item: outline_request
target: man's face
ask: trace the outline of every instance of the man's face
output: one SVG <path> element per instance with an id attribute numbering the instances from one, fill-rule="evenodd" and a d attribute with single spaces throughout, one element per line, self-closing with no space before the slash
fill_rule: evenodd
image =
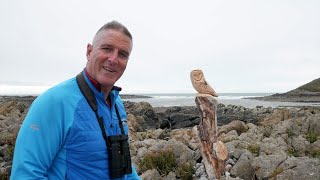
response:
<path id="1" fill-rule="evenodd" d="M 102 88 L 108 88 L 106 89 L 112 88 L 116 81 L 121 77 L 124 72 L 126 68 L 127 64 L 132 48 L 132 42 L 129 37 L 125 35 L 120 31 L 110 29 L 106 30 L 101 30 L 95 37 L 92 44 L 88 44 L 87 49 L 87 62 L 86 69 L 90 76 L 98 82 L 100 83 Z"/>

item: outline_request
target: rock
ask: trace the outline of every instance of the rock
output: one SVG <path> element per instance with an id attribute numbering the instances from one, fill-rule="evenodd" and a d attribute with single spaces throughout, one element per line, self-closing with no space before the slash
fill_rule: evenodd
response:
<path id="1" fill-rule="evenodd" d="M 244 148 L 239 145 L 241 142 L 236 140 L 234 141 L 233 141 L 225 143 L 225 145 L 227 148 L 229 152 L 229 157 L 232 158 L 239 159 L 240 157 L 243 153 L 247 152 L 249 151 L 245 149 L 247 148 Z"/>
<path id="2" fill-rule="evenodd" d="M 141 159 L 147 154 L 150 152 L 146 147 L 141 147 L 143 148 L 139 148 L 136 156 L 138 156 L 136 157 L 140 159 L 141 157 Z"/>
<path id="3" fill-rule="evenodd" d="M 177 141 L 174 139 L 170 139 L 168 142 L 167 146 L 163 149 L 172 149 L 176 157 L 177 162 L 178 164 L 182 164 L 186 163 L 193 158 L 193 151 L 187 147 L 187 146 L 182 143 Z M 195 161 L 194 162 L 195 164 Z"/>
<path id="4" fill-rule="evenodd" d="M 127 113 L 130 113 L 137 117 L 140 116 L 145 120 L 139 125 L 143 128 L 141 129 L 155 129 L 159 127 L 159 122 L 158 118 L 155 113 L 152 107 L 149 103 L 145 102 L 140 102 L 138 103 L 130 103 L 124 104 L 126 109 Z"/>
<path id="5" fill-rule="evenodd" d="M 252 154 L 250 153 L 246 153 L 242 154 L 236 164 L 232 167 L 230 172 L 231 174 L 231 176 L 243 178 L 241 179 L 254 179 L 255 171 L 254 167 L 252 167 L 251 162 L 253 158 Z"/>
<path id="6" fill-rule="evenodd" d="M 233 166 L 235 165 L 235 163 L 233 159 L 228 159 L 227 162 L 227 164 L 229 164 Z"/>
<path id="7" fill-rule="evenodd" d="M 284 155 L 288 154 L 286 152 L 288 148 L 286 143 L 282 137 L 277 137 L 279 138 L 275 139 L 271 137 L 272 138 L 264 138 L 262 141 L 260 148 L 260 155 Z"/>
<path id="8" fill-rule="evenodd" d="M 307 149 L 308 156 L 313 157 L 320 157 L 320 139 L 316 141 L 315 142 L 310 144 L 306 146 L 306 151 Z"/>
<path id="9" fill-rule="evenodd" d="M 199 161 L 200 163 L 202 159 L 200 150 L 198 149 L 196 150 L 195 150 L 193 154 L 193 159 L 198 163 Z"/>
<path id="10" fill-rule="evenodd" d="M 306 139 L 301 136 L 296 137 L 292 138 L 292 144 L 291 142 L 292 148 L 293 148 L 295 153 L 294 155 L 297 156 L 305 156 L 306 146 L 308 146 L 310 144 Z"/>
<path id="11" fill-rule="evenodd" d="M 176 180 L 177 178 L 176 179 L 176 174 L 173 172 L 169 172 L 169 174 L 162 179 L 165 180 Z"/>
<path id="12" fill-rule="evenodd" d="M 250 144 L 255 144 L 257 142 L 261 142 L 264 137 L 263 131 L 263 127 L 259 127 L 253 124 L 249 123 L 248 125 L 249 129 L 246 133 L 242 133 L 239 137 L 238 139 L 241 141 L 246 142 Z"/>
<path id="13" fill-rule="evenodd" d="M 271 116 L 269 116 L 263 119 L 260 123 L 260 125 L 265 126 L 263 127 L 272 126 L 272 127 L 282 121 L 290 118 L 290 114 L 288 109 L 276 109 Z"/>
<path id="14" fill-rule="evenodd" d="M 238 137 L 238 134 L 236 130 L 232 130 L 227 133 L 228 134 L 223 133 L 218 137 L 218 141 L 219 140 L 226 143 L 227 142 L 228 142 L 238 139 L 239 135 Z"/>
<path id="15" fill-rule="evenodd" d="M 285 120 L 280 122 L 277 124 L 278 125 L 273 127 L 269 129 L 271 130 L 270 134 L 270 137 L 275 138 L 280 137 L 284 134 L 286 134 L 290 131 L 293 135 L 294 130 L 291 129 L 293 129 L 292 127 L 293 121 L 289 120 Z M 266 127 L 265 129 L 267 129 Z"/>
<path id="16" fill-rule="evenodd" d="M 320 114 L 316 114 L 312 115 L 308 117 L 308 121 L 310 122 L 310 126 L 308 127 L 310 127 L 308 132 L 312 132 L 316 134 L 318 136 L 320 136 Z"/>
<path id="17" fill-rule="evenodd" d="M 174 129 L 186 128 L 187 127 L 192 127 L 197 124 L 193 124 L 192 121 L 198 118 L 200 118 L 199 117 L 192 114 L 176 113 L 172 113 L 172 114 L 168 116 L 168 121 L 169 119 L 170 123 Z"/>
<path id="18" fill-rule="evenodd" d="M 10 117 L 3 116 L 5 115 L 0 114 L 0 120 L 5 120 L 9 118 Z"/>
<path id="19" fill-rule="evenodd" d="M 160 127 L 161 129 L 170 128 L 171 128 L 171 124 L 169 120 L 167 119 L 163 119 L 159 122 L 161 122 Z"/>
<path id="20" fill-rule="evenodd" d="M 226 169 L 224 170 L 230 174 L 229 171 L 230 173 L 230 171 L 232 167 L 232 165 L 231 164 L 227 164 L 225 168 Z"/>
<path id="21" fill-rule="evenodd" d="M 275 172 L 277 167 L 286 160 L 287 156 L 283 155 L 266 155 L 268 156 L 264 156 L 254 157 L 251 163 L 251 164 L 253 168 L 256 172 L 256 175 L 258 179 L 264 179 L 272 176 L 273 172 Z"/>
<path id="22" fill-rule="evenodd" d="M 137 120 L 135 116 L 131 114 L 128 114 L 127 117 L 129 132 L 129 138 L 130 142 L 133 142 L 138 140 L 137 135 L 137 133 L 136 133 L 139 129 L 138 130 L 139 124 L 138 126 Z"/>
<path id="23" fill-rule="evenodd" d="M 318 159 L 312 159 L 304 157 L 297 157 L 299 158 L 293 157 L 287 157 L 289 158 L 278 167 L 280 171 L 280 173 L 276 175 L 276 179 L 282 180 L 291 179 L 303 179 L 314 180 L 318 180 L 320 176 L 320 163 Z"/>
<path id="24" fill-rule="evenodd" d="M 17 102 L 15 101 L 8 101 L 1 105 L 0 110 L 0 114 L 4 116 L 8 117 L 11 112 L 11 111 L 15 110 L 15 108 L 17 104 Z"/>
<path id="25" fill-rule="evenodd" d="M 158 180 L 162 179 L 159 172 L 157 170 L 153 169 L 152 170 L 148 170 L 141 175 L 140 178 L 143 180 Z"/>
<path id="26" fill-rule="evenodd" d="M 236 120 L 226 125 L 221 126 L 218 130 L 218 136 L 222 133 L 228 133 L 230 131 L 235 130 L 237 133 L 239 135 L 247 131 L 250 128 L 242 121 Z"/>
<path id="27" fill-rule="evenodd" d="M 16 138 L 16 134 L 13 134 L 5 130 L 1 132 L 0 133 L 0 146 L 6 144 L 14 144 Z"/>
<path id="28" fill-rule="evenodd" d="M 198 179 L 199 178 L 203 176 L 206 176 L 205 169 L 204 165 L 201 163 L 197 163 L 196 166 L 196 170 L 195 175 Z"/>

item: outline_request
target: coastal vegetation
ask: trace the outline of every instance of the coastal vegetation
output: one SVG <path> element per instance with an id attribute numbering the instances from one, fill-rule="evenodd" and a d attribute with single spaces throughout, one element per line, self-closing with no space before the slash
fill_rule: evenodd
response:
<path id="1" fill-rule="evenodd" d="M 260 146 L 256 144 L 251 144 L 253 145 L 249 145 L 247 149 L 252 153 L 259 153 L 260 147 Z"/>
<path id="2" fill-rule="evenodd" d="M 311 130 L 311 131 L 308 132 L 306 136 L 306 139 L 311 143 L 315 143 L 313 142 L 317 141 L 317 136 L 316 132 Z"/>
<path id="3" fill-rule="evenodd" d="M 159 151 L 146 154 L 144 158 L 140 160 L 139 165 L 141 169 L 142 173 L 148 170 L 156 169 L 159 172 L 161 176 L 165 176 L 169 174 L 168 173 L 172 172 L 176 172 L 177 175 L 180 179 L 185 180 L 191 180 L 195 170 L 191 162 L 186 162 L 182 164 L 178 164 L 176 160 L 176 157 L 173 151 L 174 150 L 161 150 Z"/>
<path id="4" fill-rule="evenodd" d="M 175 170 L 177 167 L 177 165 L 175 155 L 172 150 L 164 150 L 158 152 L 146 154 L 144 158 L 141 160 L 140 161 L 140 166 L 142 171 L 144 172 L 150 169 L 156 169 L 160 174 L 161 175 L 166 175 L 170 172 Z"/>
<path id="5" fill-rule="evenodd" d="M 177 172 L 177 176 L 181 178 L 183 180 L 192 180 L 193 175 L 195 171 L 194 167 L 193 167 L 192 163 L 191 163 L 188 162 L 178 166 L 176 172 Z"/>

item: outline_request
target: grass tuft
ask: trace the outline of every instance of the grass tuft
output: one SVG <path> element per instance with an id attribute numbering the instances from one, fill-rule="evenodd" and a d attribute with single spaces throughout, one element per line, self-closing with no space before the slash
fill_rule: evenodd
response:
<path id="1" fill-rule="evenodd" d="M 183 164 L 178 167 L 176 171 L 178 176 L 183 180 L 192 180 L 192 177 L 195 171 L 195 170 L 191 163 L 187 162 L 188 163 Z"/>
<path id="2" fill-rule="evenodd" d="M 316 140 L 317 142 L 317 134 L 313 131 L 309 131 L 307 134 L 306 139 L 311 143 L 315 142 Z"/>
<path id="3" fill-rule="evenodd" d="M 166 175 L 170 172 L 175 170 L 177 166 L 175 155 L 173 151 L 171 150 L 163 150 L 165 151 L 161 151 L 154 153 L 150 153 L 148 154 L 139 162 L 141 170 L 144 172 L 150 169 L 155 169 L 162 175 Z"/>
<path id="4" fill-rule="evenodd" d="M 249 145 L 247 148 L 247 150 L 251 152 L 252 153 L 259 153 L 260 150 L 260 146 L 256 144 L 251 144 L 253 145 Z"/>

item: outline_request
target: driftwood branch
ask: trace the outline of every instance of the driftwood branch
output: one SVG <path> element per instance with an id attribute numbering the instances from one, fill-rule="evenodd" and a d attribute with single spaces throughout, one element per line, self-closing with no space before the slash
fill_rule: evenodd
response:
<path id="1" fill-rule="evenodd" d="M 201 141 L 201 152 L 204 162 L 206 171 L 210 179 L 218 179 L 224 174 L 225 170 L 225 166 L 226 160 L 228 156 L 228 152 L 227 149 L 221 141 L 217 141 L 217 114 L 216 116 L 218 102 L 212 95 L 206 94 L 197 94 L 195 101 L 197 106 L 200 111 L 201 121 L 198 127 L 199 137 Z"/>

